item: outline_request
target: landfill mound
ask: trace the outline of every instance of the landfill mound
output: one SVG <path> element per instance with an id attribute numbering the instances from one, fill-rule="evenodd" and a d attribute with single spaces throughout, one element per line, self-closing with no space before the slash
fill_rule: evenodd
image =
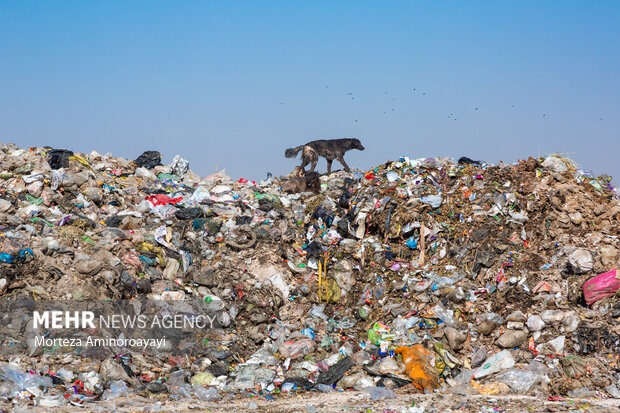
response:
<path id="1" fill-rule="evenodd" d="M 7 351 L 29 327 L 6 311 L 0 370 L 0 396 L 7 400 L 44 406 L 79 405 L 136 394 L 167 400 L 194 398 L 213 401 L 226 397 L 273 397 L 278 393 L 305 391 L 364 390 L 372 400 L 391 398 L 397 393 L 434 392 L 462 395 L 525 394 L 547 397 L 620 397 L 620 335 L 619 266 L 620 204 L 609 177 L 595 177 L 560 154 L 511 164 L 457 163 L 450 159 L 398 159 L 364 172 L 337 172 L 321 177 L 320 193 L 286 194 L 281 189 L 288 177 L 234 181 L 222 171 L 203 178 L 190 171 L 188 162 L 177 154 L 170 165 L 162 165 L 160 153 L 150 150 L 134 160 L 48 148 L 20 148 L 10 144 L 0 146 L 1 299 L 10 304 L 23 300 L 157 300 L 174 303 L 198 302 L 217 311 L 217 328 L 200 330 L 201 342 L 181 342 L 182 355 L 149 354 L 134 348 L 114 347 L 98 358 L 71 345 L 51 348 L 21 339 L 25 353 L 17 357 Z"/>

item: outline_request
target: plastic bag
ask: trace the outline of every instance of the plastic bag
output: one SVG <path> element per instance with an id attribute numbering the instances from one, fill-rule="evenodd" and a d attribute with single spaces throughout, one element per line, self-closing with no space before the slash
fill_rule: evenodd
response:
<path id="1" fill-rule="evenodd" d="M 305 338 L 294 341 L 288 341 L 283 343 L 278 349 L 281 355 L 285 358 L 289 358 L 293 359 L 297 358 L 302 357 L 312 352 L 316 349 L 316 343 L 310 339 Z"/>
<path id="2" fill-rule="evenodd" d="M 583 286 L 583 293 L 585 301 L 589 305 L 597 301 L 615 294 L 620 287 L 620 274 L 617 273 L 617 269 L 613 269 L 605 273 L 600 274 L 586 281 Z"/>
<path id="3" fill-rule="evenodd" d="M 72 151 L 64 149 L 54 149 L 48 152 L 48 162 L 51 168 L 51 169 L 55 170 L 63 168 L 69 168 L 69 158 L 74 154 Z"/>
<path id="4" fill-rule="evenodd" d="M 492 395 L 509 393 L 511 387 L 501 382 L 493 382 L 482 385 L 472 380 L 472 386 L 479 394 L 484 395 Z"/>
<path id="5" fill-rule="evenodd" d="M 413 384 L 418 388 L 425 391 L 425 393 L 431 392 L 439 387 L 438 376 L 434 366 L 434 357 L 433 353 L 420 344 L 409 347 L 399 347 L 393 352 L 396 354 L 402 354 L 402 359 L 405 364 L 406 374 L 413 379 Z"/>
<path id="6" fill-rule="evenodd" d="M 217 388 L 211 387 L 206 388 L 199 386 L 194 388 L 194 393 L 196 397 L 200 400 L 205 401 L 216 401 L 222 399 L 222 397 L 216 389 Z"/>
<path id="7" fill-rule="evenodd" d="M 420 198 L 422 202 L 429 205 L 433 208 L 437 208 L 441 206 L 443 200 L 441 196 L 437 195 L 430 195 L 428 196 L 422 197 Z"/>
<path id="8" fill-rule="evenodd" d="M 118 380 L 111 383 L 109 390 L 105 391 L 102 397 L 102 400 L 111 400 L 129 395 L 131 392 L 129 388 L 125 382 L 121 380 Z"/>
<path id="9" fill-rule="evenodd" d="M 351 357 L 347 357 L 342 359 L 332 366 L 325 372 L 320 373 L 318 378 L 317 383 L 329 385 L 333 385 L 337 383 L 351 367 L 353 367 L 355 364 Z"/>
<path id="10" fill-rule="evenodd" d="M 175 155 L 172 161 L 171 166 L 171 170 L 172 174 L 177 176 L 181 176 L 185 174 L 189 168 L 189 161 L 186 160 L 179 155 Z"/>
<path id="11" fill-rule="evenodd" d="M 175 211 L 175 216 L 180 220 L 191 220 L 195 219 L 200 218 L 202 217 L 204 212 L 203 212 L 202 208 L 198 207 L 195 207 L 191 208 L 187 208 L 179 209 Z"/>
<path id="12" fill-rule="evenodd" d="M 142 167 L 148 169 L 152 169 L 161 164 L 162 154 L 156 151 L 144 151 L 139 157 L 134 160 L 134 162 L 138 167 Z"/>
<path id="13" fill-rule="evenodd" d="M 523 394 L 528 392 L 533 385 L 550 381 L 546 374 L 538 371 L 534 371 L 515 369 L 511 369 L 500 373 L 496 376 L 496 380 L 507 385 L 518 393 Z"/>
<path id="14" fill-rule="evenodd" d="M 210 199 L 211 195 L 207 188 L 203 187 L 204 186 L 199 186 L 194 192 L 191 197 L 191 199 L 195 200 L 195 201 L 200 203 L 201 202 Z"/>
<path id="15" fill-rule="evenodd" d="M 368 393 L 371 399 L 374 400 L 392 399 L 396 398 L 396 395 L 391 389 L 383 387 L 368 387 L 362 390 L 367 393 Z"/>
<path id="16" fill-rule="evenodd" d="M 183 197 L 180 197 L 172 198 L 166 195 L 162 194 L 156 194 L 158 195 L 153 195 L 146 198 L 146 200 L 150 202 L 155 206 L 161 205 L 176 204 L 183 200 Z"/>
<path id="17" fill-rule="evenodd" d="M 474 377 L 477 379 L 491 374 L 496 373 L 502 370 L 511 368 L 515 365 L 515 361 L 509 350 L 504 350 L 490 357 L 478 368 L 474 372 Z"/>

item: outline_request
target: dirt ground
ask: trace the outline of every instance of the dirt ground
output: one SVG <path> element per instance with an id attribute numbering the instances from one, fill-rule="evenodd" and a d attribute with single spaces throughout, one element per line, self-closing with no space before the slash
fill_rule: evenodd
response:
<path id="1" fill-rule="evenodd" d="M 601 400 L 573 399 L 566 399 L 551 401 L 529 396 L 510 395 L 506 396 L 459 396 L 435 394 L 431 395 L 411 394 L 399 395 L 394 399 L 375 401 L 370 400 L 365 392 L 338 392 L 327 394 L 307 393 L 282 395 L 271 400 L 249 398 L 225 400 L 218 402 L 182 401 L 147 399 L 135 397 L 121 398 L 114 401 L 92 403 L 83 408 L 63 406 L 62 412 L 232 412 L 244 412 L 248 411 L 265 412 L 379 412 L 383 413 L 394 412 L 518 412 L 580 412 L 613 413 L 620 412 L 620 400 L 614 399 Z M 11 406 L 7 404 L 2 406 L 2 411 L 27 412 L 47 412 L 51 408 L 30 406 Z"/>

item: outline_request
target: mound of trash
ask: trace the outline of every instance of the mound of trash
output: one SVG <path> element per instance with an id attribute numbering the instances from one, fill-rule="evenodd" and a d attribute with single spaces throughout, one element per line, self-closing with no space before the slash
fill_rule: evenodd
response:
<path id="1" fill-rule="evenodd" d="M 620 202 L 608 176 L 595 177 L 560 154 L 511 164 L 458 163 L 450 159 L 398 159 L 364 172 L 336 172 L 320 178 L 320 192 L 284 193 L 287 177 L 234 181 L 222 171 L 203 178 L 190 171 L 188 162 L 177 154 L 170 165 L 161 165 L 161 154 L 149 150 L 135 160 L 52 148 L 20 148 L 11 144 L 0 146 L 0 262 L 0 300 L 3 304 L 0 363 L 0 395 L 6 400 L 47 406 L 76 405 L 137 394 L 156 398 L 216 400 L 242 396 L 274 397 L 278 392 L 364 390 L 372 398 L 389 398 L 400 392 L 437 392 L 461 395 L 492 394 L 620 398 L 620 240 Z M 114 344 L 93 349 L 67 342 L 50 346 L 32 341 L 29 330 L 53 338 L 55 329 L 32 325 L 32 304 L 16 306 L 17 302 L 66 302 L 117 301 L 146 306 L 145 302 L 165 302 L 167 311 L 181 308 L 185 315 L 207 308 L 216 313 L 217 325 L 195 331 L 192 339 L 179 336 L 172 347 L 152 351 Z"/>

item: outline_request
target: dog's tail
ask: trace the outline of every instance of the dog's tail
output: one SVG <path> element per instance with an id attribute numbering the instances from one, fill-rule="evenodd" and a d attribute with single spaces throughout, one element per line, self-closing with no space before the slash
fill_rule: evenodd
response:
<path id="1" fill-rule="evenodd" d="M 295 158 L 297 155 L 302 149 L 304 145 L 302 145 L 295 148 L 290 148 L 285 150 L 285 157 L 288 158 Z"/>

